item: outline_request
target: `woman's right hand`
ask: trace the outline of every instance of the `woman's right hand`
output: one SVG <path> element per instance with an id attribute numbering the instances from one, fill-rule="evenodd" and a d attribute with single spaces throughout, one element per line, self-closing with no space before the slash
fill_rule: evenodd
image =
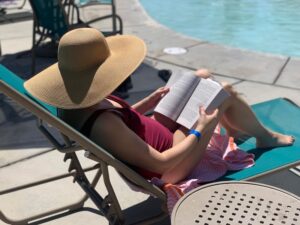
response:
<path id="1" fill-rule="evenodd" d="M 199 109 L 199 111 L 200 115 L 196 125 L 195 129 L 203 132 L 203 133 L 208 130 L 213 129 L 214 129 L 218 122 L 218 114 L 219 110 L 217 109 L 215 109 L 212 113 L 208 114 L 205 112 L 204 107 L 201 106 Z"/>

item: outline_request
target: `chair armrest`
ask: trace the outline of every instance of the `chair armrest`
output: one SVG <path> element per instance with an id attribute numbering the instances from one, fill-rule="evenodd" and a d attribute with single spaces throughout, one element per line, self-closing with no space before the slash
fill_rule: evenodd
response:
<path id="1" fill-rule="evenodd" d="M 115 7 L 115 1 L 113 0 L 111 0 L 110 4 L 109 2 L 101 1 L 93 0 L 91 0 L 87 2 L 82 4 L 80 3 L 76 5 L 80 8 L 84 8 L 92 6 L 103 5 L 112 5 L 110 6 Z"/>
<path id="2" fill-rule="evenodd" d="M 90 25 L 91 24 L 102 20 L 114 18 L 115 17 L 118 22 L 119 27 L 119 31 L 117 32 L 110 32 L 113 33 L 117 33 L 122 34 L 123 32 L 123 22 L 120 16 L 118 15 L 105 15 L 107 16 L 98 17 L 94 19 L 92 19 L 88 21 L 84 21 L 84 22 L 86 25 Z"/>

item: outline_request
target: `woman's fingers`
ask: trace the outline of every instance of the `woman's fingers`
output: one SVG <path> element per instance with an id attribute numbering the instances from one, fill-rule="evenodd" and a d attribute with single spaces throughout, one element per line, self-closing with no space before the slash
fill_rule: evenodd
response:
<path id="1" fill-rule="evenodd" d="M 168 87 L 161 87 L 161 91 L 160 89 L 161 92 L 165 93 L 169 92 L 170 88 Z"/>
<path id="2" fill-rule="evenodd" d="M 200 106 L 200 110 L 199 108 L 200 115 L 206 115 L 206 114 L 205 110 L 203 106 Z"/>
<path id="3" fill-rule="evenodd" d="M 162 97 L 167 93 L 168 93 L 170 89 L 167 87 L 162 87 L 160 88 L 156 91 L 157 96 L 158 95 L 160 96 L 158 97 Z"/>
<path id="4" fill-rule="evenodd" d="M 199 111 L 201 116 L 202 115 L 217 116 L 218 115 L 219 109 L 217 108 L 213 111 L 209 113 L 206 112 L 204 107 L 202 106 L 201 105 Z"/>
<path id="5" fill-rule="evenodd" d="M 210 116 L 217 117 L 219 112 L 219 110 L 217 107 L 210 115 Z"/>

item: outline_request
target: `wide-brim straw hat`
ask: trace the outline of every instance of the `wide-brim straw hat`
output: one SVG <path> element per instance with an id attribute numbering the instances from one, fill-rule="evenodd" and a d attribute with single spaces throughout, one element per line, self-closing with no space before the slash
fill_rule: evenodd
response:
<path id="1" fill-rule="evenodd" d="M 30 94 L 44 102 L 63 109 L 72 109 L 85 108 L 94 105 L 99 102 L 114 91 L 142 62 L 146 53 L 146 48 L 145 44 L 140 38 L 130 35 L 118 35 L 105 38 L 102 33 L 95 29 L 91 28 L 80 28 L 68 32 L 60 40 L 58 48 L 58 62 L 47 68 L 24 83 L 24 86 Z"/>

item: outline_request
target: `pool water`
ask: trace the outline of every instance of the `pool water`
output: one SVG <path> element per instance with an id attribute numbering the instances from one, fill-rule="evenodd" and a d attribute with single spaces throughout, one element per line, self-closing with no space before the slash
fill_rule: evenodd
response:
<path id="1" fill-rule="evenodd" d="M 140 0 L 140 1 L 150 16 L 160 23 L 178 32 L 206 41 L 247 49 L 264 52 L 293 56 L 300 56 L 300 0 Z"/>

